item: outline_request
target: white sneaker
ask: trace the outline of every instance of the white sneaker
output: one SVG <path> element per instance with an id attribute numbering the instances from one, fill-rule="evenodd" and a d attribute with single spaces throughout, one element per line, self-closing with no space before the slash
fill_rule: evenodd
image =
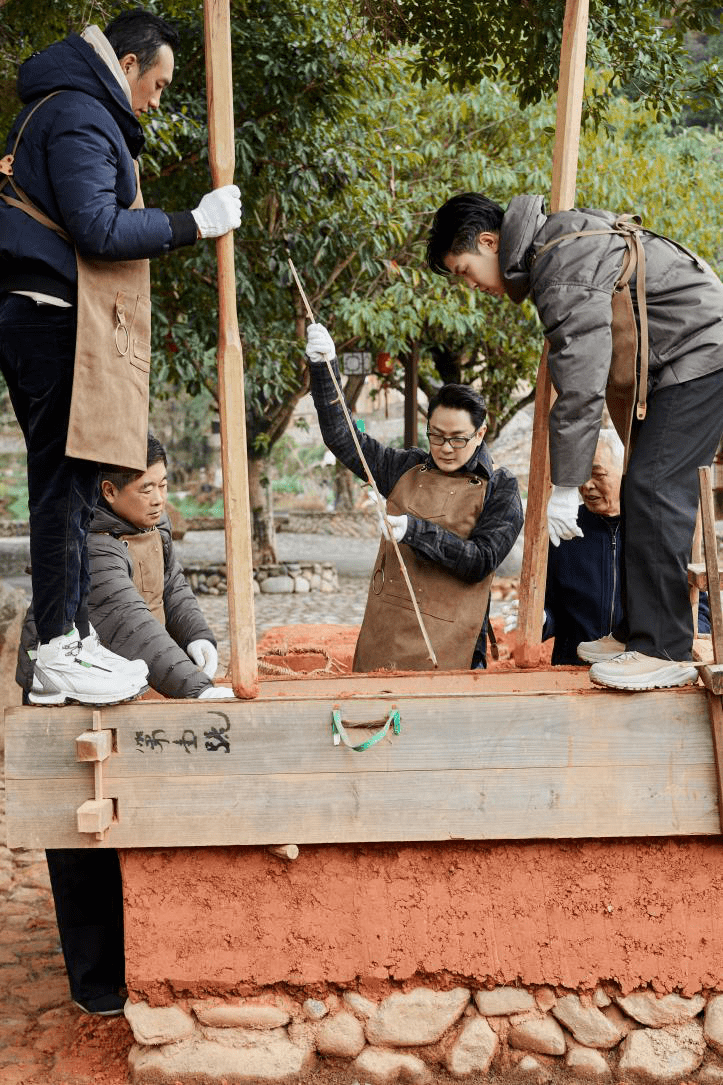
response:
<path id="1" fill-rule="evenodd" d="M 97 657 L 85 653 L 77 630 L 72 629 L 69 633 L 53 638 L 47 643 L 38 646 L 35 662 L 33 686 L 28 696 L 30 703 L 45 705 L 60 705 L 70 702 L 94 705 L 107 705 L 133 699 L 147 688 L 146 682 L 137 675 L 119 673 L 100 663 Z"/>
<path id="2" fill-rule="evenodd" d="M 576 650 L 578 656 L 581 660 L 592 663 L 609 660 L 624 652 L 626 647 L 623 643 L 615 639 L 611 633 L 594 641 L 579 643 Z"/>
<path id="3" fill-rule="evenodd" d="M 630 690 L 645 690 L 683 686 L 696 683 L 698 678 L 698 670 L 689 663 L 673 661 L 649 656 L 636 651 L 627 651 L 605 662 L 597 662 L 591 668 L 589 673 L 591 681 L 596 684 L 617 689 Z"/>
<path id="4" fill-rule="evenodd" d="M 130 660 L 116 654 L 102 645 L 93 626 L 89 625 L 89 635 L 82 639 L 82 650 L 84 655 L 93 657 L 103 666 L 115 671 L 119 674 L 126 674 L 135 676 L 147 682 L 148 666 L 144 660 L 140 659 Z"/>

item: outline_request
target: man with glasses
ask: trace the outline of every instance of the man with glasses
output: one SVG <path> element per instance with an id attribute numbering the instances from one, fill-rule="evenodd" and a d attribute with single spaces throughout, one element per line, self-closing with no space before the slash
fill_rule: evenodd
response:
<path id="1" fill-rule="evenodd" d="M 359 434 L 360 445 L 380 493 L 387 501 L 387 521 L 401 551 L 440 670 L 463 669 L 485 664 L 486 615 L 493 573 L 510 551 L 522 527 L 523 515 L 517 481 L 507 469 L 495 466 L 484 442 L 486 408 L 483 398 L 466 385 L 446 384 L 429 400 L 427 432 L 430 448 L 393 449 L 364 434 Z M 431 669 L 432 665 L 385 523 L 370 584 L 368 600 L 352 666 L 355 671 Z M 311 389 L 324 442 L 336 458 L 360 478 L 367 479 L 325 363 L 328 357 L 336 368 L 334 340 L 320 323 L 307 327 L 307 355 L 310 365 Z"/>

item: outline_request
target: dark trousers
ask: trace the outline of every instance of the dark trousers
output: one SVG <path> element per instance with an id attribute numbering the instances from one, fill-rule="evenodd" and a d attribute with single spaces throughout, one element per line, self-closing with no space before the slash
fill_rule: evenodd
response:
<path id="1" fill-rule="evenodd" d="M 99 471 L 96 463 L 65 457 L 73 373 L 76 331 L 76 309 L 37 304 L 25 296 L 0 293 L 0 369 L 6 381 L 13 407 L 26 441 L 30 523 L 30 543 L 34 615 L 41 643 L 77 627 L 82 637 L 88 634 L 87 598 L 90 587 L 86 539 L 93 508 L 99 495 Z"/>
<path id="2" fill-rule="evenodd" d="M 693 628 L 687 577 L 699 497 L 697 467 L 711 464 L 723 431 L 723 369 L 711 374 L 657 391 L 649 398 L 647 418 L 636 427 L 634 448 L 621 492 L 623 544 L 623 584 L 624 618 L 612 633 L 630 649 L 655 657 L 682 661 L 691 659 Z"/>
<path id="3" fill-rule="evenodd" d="M 46 851 L 60 937 L 72 997 L 80 1003 L 107 994 L 116 994 L 125 981 L 122 883 L 118 855 L 114 849 L 55 849 Z"/>

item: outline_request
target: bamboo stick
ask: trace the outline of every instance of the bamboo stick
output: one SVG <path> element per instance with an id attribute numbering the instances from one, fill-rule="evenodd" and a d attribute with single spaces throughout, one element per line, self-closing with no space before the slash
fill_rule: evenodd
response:
<path id="1" fill-rule="evenodd" d="M 436 669 L 438 665 L 436 655 L 429 639 L 409 576 L 398 544 L 393 535 L 386 513 L 386 505 L 378 490 L 374 479 L 362 450 L 355 427 L 350 415 L 341 389 L 334 373 L 331 359 L 325 358 L 328 371 L 336 390 L 339 402 L 354 442 L 357 453 L 364 468 L 370 486 L 377 499 L 377 507 L 384 521 L 400 567 L 428 653 L 429 658 Z M 293 262 L 289 256 L 288 262 L 307 313 L 309 321 L 313 323 L 315 318 L 296 271 Z"/>
<path id="2" fill-rule="evenodd" d="M 253 566 L 249 501 L 243 364 L 236 305 L 233 231 L 217 239 L 219 314 L 218 368 L 221 447 L 223 482 L 229 622 L 231 683 L 237 698 L 252 698 L 258 693 L 253 591 Z M 209 160 L 214 188 L 233 183 L 235 159 L 229 0 L 204 0 L 205 44 L 208 112 Z"/>

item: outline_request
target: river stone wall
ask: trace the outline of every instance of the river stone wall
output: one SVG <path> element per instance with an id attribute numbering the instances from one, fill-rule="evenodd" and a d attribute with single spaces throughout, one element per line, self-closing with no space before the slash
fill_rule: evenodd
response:
<path id="1" fill-rule="evenodd" d="M 254 593 L 274 594 L 319 592 L 326 593 L 336 593 L 339 587 L 336 567 L 331 562 L 310 562 L 302 561 L 263 565 L 254 569 Z M 226 564 L 203 563 L 184 566 L 184 571 L 193 591 L 197 594 L 221 595 L 227 593 Z"/>
<path id="2" fill-rule="evenodd" d="M 312 1080 L 321 1068 L 334 1069 L 342 1080 L 381 1085 L 399 1082 L 430 1083 L 494 1074 L 489 1080 L 532 1083 L 626 1082 L 672 1083 L 697 1081 L 702 1085 L 723 1083 L 723 994 L 658 995 L 649 988 L 623 995 L 615 983 L 605 983 L 583 994 L 551 988 L 504 986 L 480 989 L 458 986 L 443 990 L 420 986 L 375 999 L 349 989 L 324 994 L 273 991 L 250 998 L 192 1000 L 161 1008 L 128 1001 L 125 1011 L 136 1041 L 128 1059 L 134 1085 L 155 1085 L 159 1082 L 194 1085 L 198 1082 L 293 1082 Z"/>

